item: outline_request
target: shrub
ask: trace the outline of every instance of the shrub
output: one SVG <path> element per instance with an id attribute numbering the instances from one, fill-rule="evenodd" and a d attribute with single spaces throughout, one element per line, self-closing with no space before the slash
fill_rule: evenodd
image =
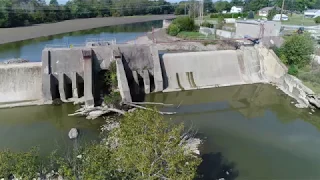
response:
<path id="1" fill-rule="evenodd" d="M 0 178 L 4 178 L 7 179 L 10 175 L 14 174 L 16 177 L 14 178 L 28 179 L 32 179 L 36 177 L 37 177 L 37 173 L 38 173 L 41 166 L 39 158 L 38 153 L 35 149 L 30 150 L 32 151 L 26 152 L 17 152 L 19 153 L 12 152 L 8 150 L 2 151 L 0 153 Z"/>
<path id="2" fill-rule="evenodd" d="M 120 103 L 122 99 L 120 93 L 116 91 L 111 92 L 108 96 L 107 94 L 104 98 L 104 102 L 109 105 L 115 106 L 115 107 L 119 106 Z"/>
<path id="3" fill-rule="evenodd" d="M 220 16 L 218 19 L 218 23 L 215 25 L 216 29 L 222 29 L 223 25 L 224 27 L 225 21 L 223 16 Z"/>
<path id="4" fill-rule="evenodd" d="M 176 36 L 180 31 L 180 29 L 178 25 L 174 24 L 170 24 L 167 30 L 167 33 L 172 36 Z"/>
<path id="5" fill-rule="evenodd" d="M 320 16 L 319 16 L 314 19 L 314 20 L 316 24 L 319 24 L 320 22 Z"/>
<path id="6" fill-rule="evenodd" d="M 275 15 L 279 13 L 276 9 L 277 8 L 272 8 L 274 9 L 269 10 L 267 17 L 268 20 L 272 20 Z"/>
<path id="7" fill-rule="evenodd" d="M 297 74 L 298 76 L 298 70 L 296 66 L 294 65 L 290 65 L 288 69 L 288 74 L 296 76 Z"/>
<path id="8" fill-rule="evenodd" d="M 282 60 L 286 60 L 283 62 L 289 65 L 295 65 L 299 68 L 303 67 L 311 62 L 311 55 L 314 51 L 314 44 L 312 39 L 310 35 L 306 33 L 302 34 L 303 35 L 296 34 L 289 37 L 286 40 L 281 48 L 280 59 Z"/>
<path id="9" fill-rule="evenodd" d="M 248 13 L 238 13 L 228 14 L 214 13 L 216 14 L 212 14 L 211 13 L 210 18 L 219 18 L 221 16 L 225 18 L 234 18 L 243 17 L 247 17 L 248 15 Z"/>
<path id="10" fill-rule="evenodd" d="M 208 21 L 204 21 L 201 25 L 203 27 L 213 28 L 213 24 L 209 23 Z"/>
<path id="11" fill-rule="evenodd" d="M 175 20 L 171 23 L 177 25 L 179 27 L 180 31 L 194 31 L 196 28 L 195 24 L 194 19 L 192 19 L 189 17 L 183 16 L 185 17 L 179 17 L 175 19 Z"/>
<path id="12" fill-rule="evenodd" d="M 106 72 L 105 77 L 105 81 L 107 85 L 111 87 L 111 90 L 109 91 L 112 91 L 112 89 L 117 89 L 118 85 L 117 76 L 117 70 L 116 63 L 117 62 L 113 61 L 110 63 L 109 70 Z"/>
<path id="13" fill-rule="evenodd" d="M 247 17 L 249 18 L 247 19 L 254 19 L 254 15 L 253 11 L 250 11 Z"/>

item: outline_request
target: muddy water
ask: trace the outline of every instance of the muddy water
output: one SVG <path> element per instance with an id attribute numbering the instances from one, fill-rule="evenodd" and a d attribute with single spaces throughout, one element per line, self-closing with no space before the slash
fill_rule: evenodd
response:
<path id="1" fill-rule="evenodd" d="M 207 179 L 213 178 L 214 179 L 223 177 L 229 179 L 320 179 L 320 111 L 310 115 L 310 110 L 304 110 L 295 108 L 293 103 L 295 101 L 272 86 L 268 85 L 244 85 L 238 86 L 199 90 L 193 91 L 184 91 L 149 95 L 146 100 L 167 103 L 181 104 L 179 108 L 168 108 L 163 110 L 178 111 L 177 115 L 169 117 L 176 122 L 183 122 L 197 131 L 199 135 L 204 141 L 201 150 L 204 161 L 201 167 L 201 171 Z"/>

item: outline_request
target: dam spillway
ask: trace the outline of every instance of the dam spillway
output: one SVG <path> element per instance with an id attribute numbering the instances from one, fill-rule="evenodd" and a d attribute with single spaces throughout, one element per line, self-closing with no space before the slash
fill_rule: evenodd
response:
<path id="1" fill-rule="evenodd" d="M 37 64 L 36 70 L 24 71 L 18 69 L 23 66 L 31 68 L 36 65 L 28 63 L 16 65 L 6 65 L 0 66 L 0 71 L 9 75 L 2 76 L 1 87 L 1 102 L 33 100 L 40 100 L 44 103 L 51 103 L 54 99 L 59 98 L 63 101 L 69 102 L 80 98 L 84 98 L 84 102 L 89 106 L 98 105 L 103 96 L 101 93 L 101 74 L 108 70 L 111 62 L 115 61 L 117 66 L 118 86 L 122 97 L 124 101 L 137 101 L 146 94 L 157 92 L 189 90 L 225 86 L 258 83 L 271 83 L 280 86 L 286 93 L 295 98 L 305 106 L 308 104 L 306 97 L 308 93 L 313 92 L 292 76 L 286 74 L 287 68 L 283 65 L 274 52 L 261 45 L 253 47 L 242 47 L 236 50 L 205 51 L 199 52 L 189 52 L 165 53 L 159 56 L 159 49 L 156 45 L 114 44 L 105 46 L 95 46 L 71 48 L 47 48 L 43 50 L 42 57 L 42 64 Z M 17 68 L 17 71 L 8 70 Z"/>

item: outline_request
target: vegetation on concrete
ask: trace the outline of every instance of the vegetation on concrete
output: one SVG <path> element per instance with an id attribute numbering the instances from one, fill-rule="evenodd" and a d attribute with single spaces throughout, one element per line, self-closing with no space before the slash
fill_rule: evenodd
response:
<path id="1" fill-rule="evenodd" d="M 114 61 L 113 60 L 110 64 L 109 68 L 105 75 L 105 79 L 106 85 L 107 83 L 110 87 L 110 90 L 117 89 L 118 85 L 117 75 L 117 71 L 116 62 Z"/>
<path id="2" fill-rule="evenodd" d="M 121 125 L 102 134 L 104 140 L 100 143 L 94 143 L 79 147 L 68 153 L 68 156 L 62 157 L 55 152 L 45 159 L 41 159 L 36 151 L 32 150 L 24 153 L 5 150 L 0 152 L 0 178 L 8 178 L 13 176 L 20 179 L 30 179 L 44 177 L 48 176 L 55 179 L 59 176 L 65 179 L 93 179 L 98 180 L 113 179 L 193 179 L 196 175 L 196 170 L 201 161 L 199 157 L 187 152 L 185 148 L 187 137 L 191 135 L 184 131 L 184 124 L 169 124 L 158 112 L 147 110 L 137 110 L 131 113 L 127 113 L 121 120 Z"/>
<path id="3" fill-rule="evenodd" d="M 320 65 L 314 62 L 311 55 L 315 52 L 314 46 L 314 42 L 311 37 L 307 32 L 303 34 L 296 34 L 291 36 L 286 39 L 283 45 L 279 48 L 273 48 L 274 52 L 278 55 L 282 62 L 288 66 L 288 74 L 296 76 L 303 81 L 304 84 L 311 89 L 316 93 L 320 93 Z"/>

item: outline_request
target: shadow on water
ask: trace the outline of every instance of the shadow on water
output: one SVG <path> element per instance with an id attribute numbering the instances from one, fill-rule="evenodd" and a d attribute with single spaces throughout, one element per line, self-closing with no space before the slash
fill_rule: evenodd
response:
<path id="1" fill-rule="evenodd" d="M 202 160 L 202 161 L 197 170 L 198 176 L 195 180 L 215 180 L 219 179 L 232 180 L 236 179 L 238 177 L 239 173 L 240 172 L 235 169 L 235 163 L 227 161 L 220 152 L 216 153 L 211 152 L 211 153 L 204 154 L 201 156 Z"/>

